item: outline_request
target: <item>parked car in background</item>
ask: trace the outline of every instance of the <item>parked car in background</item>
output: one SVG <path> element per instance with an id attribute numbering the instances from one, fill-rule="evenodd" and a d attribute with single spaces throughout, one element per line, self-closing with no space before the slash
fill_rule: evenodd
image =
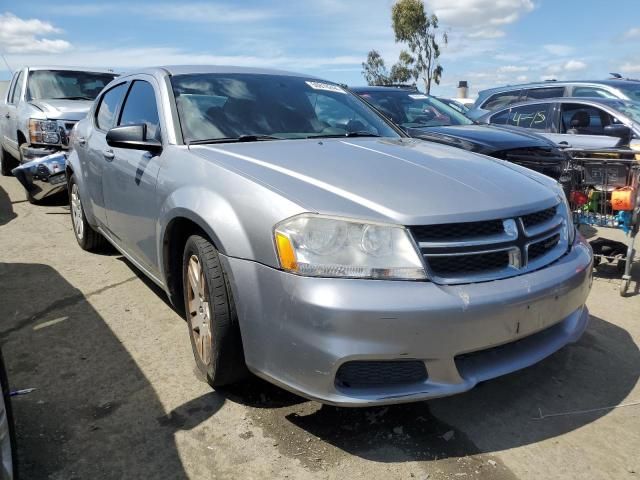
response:
<path id="1" fill-rule="evenodd" d="M 587 242 L 575 231 L 563 191 L 554 180 L 521 167 L 447 146 L 411 139 L 356 95 L 334 83 L 294 73 L 233 67 L 181 66 L 149 69 L 122 76 L 104 88 L 87 117 L 74 127 L 68 169 L 73 230 L 80 247 L 91 251 L 107 240 L 165 291 L 175 306 L 184 311 L 197 365 L 213 387 L 239 381 L 248 369 L 274 383 L 321 402 L 349 406 L 407 402 L 464 392 L 479 382 L 531 365 L 581 336 L 589 319 L 585 302 L 591 284 L 592 256 Z"/>
<path id="2" fill-rule="evenodd" d="M 538 100 L 559 97 L 609 98 L 636 101 L 640 101 L 640 80 L 621 78 L 612 78 L 607 80 L 585 81 L 548 81 L 516 85 L 511 85 L 480 91 L 475 103 L 467 115 L 475 120 L 490 112 L 495 111 L 516 103 L 533 100 Z"/>
<path id="3" fill-rule="evenodd" d="M 466 115 L 466 114 L 469 110 L 469 106 L 466 105 L 456 100 L 451 99 L 442 97 L 434 97 L 446 105 L 461 113 Z"/>
<path id="4" fill-rule="evenodd" d="M 585 148 L 600 148 L 627 147 L 633 138 L 640 139 L 640 103 L 631 101 L 614 99 L 563 98 L 537 101 L 513 105 L 482 117 L 479 121 L 501 126 L 518 127 L 539 133 L 562 147 Z"/>
<path id="5" fill-rule="evenodd" d="M 536 170 L 557 180 L 564 180 L 563 175 L 567 166 L 567 156 L 549 140 L 534 133 L 485 125 L 477 125 L 461 113 L 446 105 L 439 99 L 424 94 L 414 89 L 403 89 L 369 86 L 350 89 L 361 96 L 413 137 L 448 145 L 506 160 Z"/>
<path id="6" fill-rule="evenodd" d="M 110 70 L 89 69 L 62 67 L 32 67 L 23 68 L 14 74 L 9 87 L 0 105 L 0 174 L 9 176 L 13 167 L 67 148 L 69 133 L 76 122 L 85 116 L 93 101 L 103 87 L 117 76 Z"/>
<path id="7" fill-rule="evenodd" d="M 14 480 L 16 471 L 16 449 L 14 425 L 10 397 L 10 391 L 3 359 L 0 351 L 0 480 Z"/>

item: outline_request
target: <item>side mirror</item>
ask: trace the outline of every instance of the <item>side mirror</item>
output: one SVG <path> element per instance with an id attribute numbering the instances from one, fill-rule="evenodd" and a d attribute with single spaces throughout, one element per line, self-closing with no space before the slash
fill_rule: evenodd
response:
<path id="1" fill-rule="evenodd" d="M 147 138 L 147 128 L 146 124 L 137 124 L 135 125 L 129 125 L 113 127 L 106 133 L 106 143 L 112 147 L 148 151 L 155 154 L 162 152 L 162 144 L 157 140 Z"/>
<path id="2" fill-rule="evenodd" d="M 604 127 L 604 134 L 608 136 L 621 138 L 622 139 L 629 140 L 631 135 L 631 129 L 627 126 L 623 124 L 611 124 Z"/>

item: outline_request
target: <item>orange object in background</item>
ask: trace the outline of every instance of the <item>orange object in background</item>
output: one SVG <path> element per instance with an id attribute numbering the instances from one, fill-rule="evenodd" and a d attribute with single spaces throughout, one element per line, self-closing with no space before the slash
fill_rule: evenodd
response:
<path id="1" fill-rule="evenodd" d="M 617 189 L 612 192 L 611 197 L 611 205 L 613 210 L 633 210 L 634 206 L 633 204 L 634 198 L 635 193 L 632 187 L 623 187 Z"/>

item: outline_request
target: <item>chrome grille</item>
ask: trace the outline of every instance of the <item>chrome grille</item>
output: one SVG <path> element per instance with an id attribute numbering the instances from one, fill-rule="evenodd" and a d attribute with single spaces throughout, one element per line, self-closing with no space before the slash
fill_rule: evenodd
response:
<path id="1" fill-rule="evenodd" d="M 61 143 L 64 147 L 68 146 L 69 140 L 69 135 L 71 131 L 77 122 L 76 121 L 62 120 L 57 120 L 58 128 L 58 132 L 60 136 Z"/>
<path id="2" fill-rule="evenodd" d="M 476 222 L 409 227 L 423 255 L 430 278 L 435 282 L 447 284 L 458 284 L 493 280 L 518 275 L 543 266 L 555 260 L 565 253 L 568 247 L 568 220 L 563 217 L 556 206 L 524 214 L 518 217 Z"/>
<path id="3" fill-rule="evenodd" d="M 495 221 L 458 223 L 409 227 L 418 242 L 425 242 L 445 240 L 461 240 L 500 234 L 504 232 L 503 223 L 500 219 Z"/>

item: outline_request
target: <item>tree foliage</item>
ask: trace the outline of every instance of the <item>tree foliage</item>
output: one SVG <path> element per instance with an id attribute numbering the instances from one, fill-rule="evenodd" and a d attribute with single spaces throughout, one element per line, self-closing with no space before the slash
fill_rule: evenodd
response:
<path id="1" fill-rule="evenodd" d="M 367 56 L 367 61 L 362 63 L 362 74 L 369 85 L 388 85 L 408 82 L 413 78 L 412 67 L 413 58 L 408 53 L 403 51 L 400 55 L 399 61 L 392 66 L 390 70 L 387 70 L 384 60 L 377 50 L 371 50 Z"/>
<path id="2" fill-rule="evenodd" d="M 412 76 L 416 81 L 423 79 L 425 86 L 425 91 L 429 94 L 432 83 L 439 84 L 443 70 L 438 60 L 441 52 L 437 37 L 438 19 L 435 14 L 428 15 L 426 11 L 422 0 L 399 0 L 392 6 L 392 25 L 394 30 L 396 42 L 401 42 L 408 45 L 410 52 L 402 51 L 400 62 L 410 70 Z M 446 45 L 449 39 L 445 31 L 441 37 L 442 43 Z M 403 54 L 406 58 L 403 63 Z"/>

